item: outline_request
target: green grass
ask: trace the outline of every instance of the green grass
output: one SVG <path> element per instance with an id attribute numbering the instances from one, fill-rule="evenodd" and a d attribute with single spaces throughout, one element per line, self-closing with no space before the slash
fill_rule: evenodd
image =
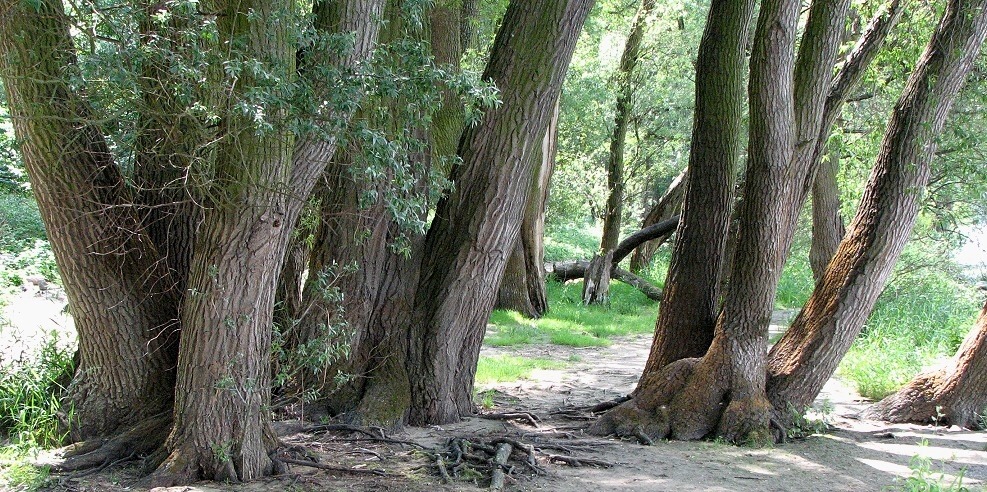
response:
<path id="1" fill-rule="evenodd" d="M 920 372 L 953 355 L 972 326 L 981 306 L 976 297 L 969 287 L 953 279 L 947 274 L 927 270 L 897 280 L 882 294 L 863 332 L 844 359 L 838 371 L 840 376 L 853 382 L 862 396 L 877 400 L 895 391 Z"/>
<path id="2" fill-rule="evenodd" d="M 549 262 L 580 259 L 589 259 L 599 250 L 602 231 L 599 227 L 581 227 L 553 226 L 549 223 L 545 237 L 545 261 Z"/>
<path id="3" fill-rule="evenodd" d="M 483 356 L 479 358 L 475 379 L 475 383 L 480 385 L 501 382 L 508 382 L 529 378 L 535 369 L 559 369 L 564 367 L 565 363 L 543 358 L 528 358 L 504 355 L 491 357 Z"/>
<path id="4" fill-rule="evenodd" d="M 543 343 L 577 347 L 602 346 L 608 345 L 613 337 L 653 333 L 658 305 L 633 288 L 617 281 L 611 282 L 611 300 L 609 306 L 583 306 L 581 299 L 582 281 L 563 284 L 550 280 L 547 284 L 549 304 L 549 310 L 543 318 L 535 320 L 527 319 L 514 311 L 496 310 L 490 317 L 490 326 L 484 343 L 491 346 L 508 346 Z"/>
<path id="5" fill-rule="evenodd" d="M 60 409 L 59 397 L 64 390 L 63 384 L 73 372 L 74 366 L 72 354 L 69 350 L 59 347 L 57 337 L 48 339 L 35 360 L 23 362 L 5 362 L 0 368 L 0 432 L 9 448 L 30 449 L 55 445 L 63 440 L 56 414 Z"/>

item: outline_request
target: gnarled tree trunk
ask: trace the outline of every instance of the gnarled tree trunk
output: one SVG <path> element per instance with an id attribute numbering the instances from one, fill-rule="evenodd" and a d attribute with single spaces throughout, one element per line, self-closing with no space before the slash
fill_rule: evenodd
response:
<path id="1" fill-rule="evenodd" d="M 734 175 L 739 164 L 744 72 L 749 27 L 754 9 L 754 1 L 719 0 L 712 3 L 697 58 L 696 105 L 689 163 L 685 180 L 685 199 L 665 288 L 665 295 L 656 325 L 656 334 L 647 365 L 657 370 L 678 359 L 703 356 L 712 341 L 720 294 L 720 280 L 733 197 Z"/>
<path id="2" fill-rule="evenodd" d="M 555 110 L 546 133 L 540 155 L 541 164 L 535 177 L 525 210 L 519 239 L 509 258 L 498 294 L 496 308 L 514 310 L 529 318 L 539 318 L 549 310 L 545 283 L 544 248 L 545 215 L 551 179 L 554 170 L 557 145 L 559 106 L 556 100 Z"/>
<path id="3" fill-rule="evenodd" d="M 869 417 L 895 422 L 935 423 L 941 425 L 957 425 L 981 430 L 984 426 L 984 414 L 987 407 L 987 305 L 986 303 L 972 330 L 965 339 L 952 360 L 939 369 L 919 375 L 896 393 L 885 398 L 868 409 L 865 414 Z"/>
<path id="4" fill-rule="evenodd" d="M 178 306 L 172 280 L 132 203 L 123 178 L 98 127 L 91 123 L 94 115 L 84 95 L 71 87 L 68 80 L 77 69 L 68 20 L 60 1 L 23 2 L 10 1 L 0 4 L 0 63 L 12 121 L 23 158 L 69 300 L 79 338 L 80 362 L 66 398 L 67 406 L 73 408 L 70 439 L 77 440 L 106 435 L 169 409 L 173 390 L 174 338 Z"/>

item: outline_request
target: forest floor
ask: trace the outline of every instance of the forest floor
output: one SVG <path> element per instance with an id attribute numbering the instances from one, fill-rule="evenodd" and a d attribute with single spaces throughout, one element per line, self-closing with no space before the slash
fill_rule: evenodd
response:
<path id="1" fill-rule="evenodd" d="M 817 400 L 815 417 L 829 424 L 826 431 L 763 449 L 739 447 L 713 441 L 695 442 L 660 441 L 649 447 L 633 441 L 592 437 L 583 433 L 591 415 L 573 408 L 604 402 L 630 393 L 646 361 L 651 340 L 648 336 L 614 338 L 609 346 L 578 348 L 554 345 L 528 345 L 482 349 L 484 357 L 511 356 L 559 361 L 556 369 L 535 369 L 527 379 L 478 387 L 483 414 L 526 412 L 539 420 L 472 418 L 455 425 L 409 428 L 381 439 L 357 432 L 331 431 L 296 420 L 276 424 L 286 444 L 304 449 L 321 463 L 349 469 L 345 473 L 292 464 L 289 473 L 247 484 L 201 483 L 191 487 L 157 488 L 155 492 L 314 490 L 382 491 L 485 490 L 490 479 L 462 467 L 462 477 L 444 483 L 435 464 L 441 455 L 452 473 L 454 460 L 447 447 L 454 438 L 496 445 L 498 438 L 534 445 L 535 467 L 515 460 L 505 490 L 587 491 L 612 490 L 645 491 L 853 491 L 905 490 L 904 478 L 923 472 L 922 480 L 947 486 L 962 474 L 964 486 L 977 490 L 987 483 L 987 433 L 932 426 L 892 425 L 858 419 L 857 414 L 868 405 L 837 379 L 830 382 Z M 38 338 L 23 323 L 37 326 L 36 331 L 68 329 L 57 298 L 46 299 L 33 293 L 29 311 L 21 301 L 8 306 L 4 315 L 22 327 L 0 333 L 0 344 L 9 362 L 11 350 L 28 346 Z M 104 491 L 145 490 L 133 463 L 119 463 L 86 475 L 52 475 L 43 491 Z M 563 464 L 550 455 L 575 457 L 583 466 Z M 37 462 L 58 460 L 56 455 L 41 455 Z"/>

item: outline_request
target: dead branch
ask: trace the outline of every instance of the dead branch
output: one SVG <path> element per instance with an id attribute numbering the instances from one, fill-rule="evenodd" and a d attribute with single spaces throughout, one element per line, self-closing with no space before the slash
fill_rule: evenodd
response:
<path id="1" fill-rule="evenodd" d="M 498 420 L 521 420 L 528 423 L 535 428 L 540 428 L 539 423 L 541 419 L 535 415 L 528 412 L 507 412 L 503 413 L 481 413 L 476 416 L 483 419 Z"/>
<path id="2" fill-rule="evenodd" d="M 386 471 L 378 469 L 352 468 L 328 465 L 312 461 L 283 457 L 276 458 L 283 463 L 309 467 L 327 471 L 349 474 L 361 475 L 389 476 Z"/>

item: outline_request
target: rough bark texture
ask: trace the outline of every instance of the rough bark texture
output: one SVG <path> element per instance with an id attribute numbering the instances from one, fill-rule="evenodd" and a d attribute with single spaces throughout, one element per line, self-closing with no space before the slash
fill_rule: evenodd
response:
<path id="1" fill-rule="evenodd" d="M 498 293 L 497 308 L 514 310 L 529 318 L 539 318 L 547 312 L 548 306 L 544 272 L 544 243 L 545 215 L 549 194 L 550 181 L 554 171 L 557 145 L 559 106 L 556 100 L 555 110 L 546 133 L 540 154 L 540 167 L 533 181 L 533 186 L 526 205 L 519 239 L 510 255 Z"/>
<path id="2" fill-rule="evenodd" d="M 682 206 L 685 188 L 685 177 L 688 170 L 683 170 L 672 182 L 662 196 L 649 210 L 642 221 L 641 228 L 643 229 L 668 219 L 678 214 Z M 639 272 L 647 268 L 651 263 L 658 248 L 671 237 L 674 230 L 667 234 L 652 241 L 646 242 L 637 247 L 630 261 L 630 271 Z"/>
<path id="3" fill-rule="evenodd" d="M 107 434 L 170 408 L 174 360 L 173 335 L 178 302 L 169 289 L 172 283 L 155 247 L 134 211 L 122 177 L 98 128 L 90 123 L 94 116 L 83 95 L 70 88 L 67 80 L 75 69 L 75 58 L 61 1 L 24 2 L 11 0 L 0 5 L 0 65 L 15 133 L 22 144 L 20 149 L 59 268 L 79 336 L 80 363 L 65 402 L 74 409 L 71 439 L 76 440 Z"/>
<path id="4" fill-rule="evenodd" d="M 779 254 L 786 212 L 786 190 L 796 183 L 790 175 L 794 150 L 794 98 L 793 79 L 795 34 L 799 2 L 792 0 L 769 0 L 762 3 L 751 54 L 750 97 L 750 134 L 744 196 L 739 209 L 740 227 L 729 287 L 717 322 L 714 340 L 707 354 L 699 361 L 679 394 L 672 399 L 670 429 L 672 437 L 683 439 L 698 439 L 713 432 L 733 442 L 749 441 L 759 443 L 769 440 L 770 405 L 765 394 L 765 357 L 767 350 L 767 329 L 784 255 Z M 640 386 L 635 393 L 649 390 Z"/>
<path id="5" fill-rule="evenodd" d="M 869 417 L 894 422 L 934 423 L 938 425 L 955 425 L 976 429 L 984 429 L 984 411 L 987 406 L 987 305 L 985 305 L 977 321 L 951 361 L 941 368 L 918 376 L 899 391 L 887 397 L 868 409 L 866 413 Z"/>
<path id="6" fill-rule="evenodd" d="M 953 101 L 979 51 L 987 30 L 987 11 L 982 0 L 950 1 L 943 16 L 892 114 L 873 170 L 857 213 L 845 238 L 816 288 L 788 331 L 770 351 L 768 369 L 768 394 L 776 411 L 786 414 L 792 410 L 799 411 L 811 403 L 859 333 L 908 237 L 914 224 L 923 190 L 928 181 L 930 161 L 935 149 L 935 138 L 940 132 Z"/>
<path id="7" fill-rule="evenodd" d="M 455 191 L 441 201 L 426 238 L 421 278 L 418 284 L 411 323 L 409 362 L 412 401 L 408 417 L 412 424 L 434 424 L 458 421 L 462 415 L 472 413 L 471 391 L 480 345 L 509 253 L 519 233 L 535 164 L 534 157 L 545 134 L 575 43 L 593 1 L 589 0 L 556 0 L 541 2 L 514 1 L 509 5 L 483 77 L 496 83 L 501 92 L 502 105 L 487 111 L 480 122 L 466 131 L 459 146 L 463 164 L 454 170 Z"/>
<path id="8" fill-rule="evenodd" d="M 815 282 L 821 279 L 827 264 L 834 254 L 845 233 L 845 225 L 840 212 L 840 202 L 837 178 L 839 167 L 839 154 L 835 151 L 830 151 L 828 159 L 824 157 L 829 136 L 850 91 L 858 84 L 866 69 L 877 54 L 890 31 L 900 18 L 903 8 L 900 0 L 895 0 L 878 11 L 870 22 L 853 49 L 846 57 L 827 97 L 818 136 L 815 142 L 812 159 L 816 172 L 815 179 L 811 181 L 813 206 L 813 230 L 809 258 Z"/>
<path id="9" fill-rule="evenodd" d="M 696 105 L 689 164 L 686 179 L 685 201 L 666 283 L 665 295 L 656 326 L 656 336 L 645 371 L 657 373 L 662 367 L 678 359 L 703 355 L 712 340 L 719 298 L 720 277 L 733 197 L 734 174 L 739 162 L 744 73 L 749 25 L 754 11 L 754 2 L 745 0 L 713 0 L 697 58 Z"/>
<path id="10" fill-rule="evenodd" d="M 272 471 L 273 464 L 269 455 L 277 443 L 269 424 L 270 370 L 268 359 L 276 285 L 295 224 L 303 204 L 325 166 L 325 161 L 311 158 L 329 150 L 335 142 L 304 142 L 296 149 L 292 137 L 283 131 L 258 132 L 246 115 L 226 109 L 226 98 L 219 100 L 218 114 L 223 115 L 214 161 L 215 176 L 209 191 L 210 200 L 195 246 L 183 310 L 173 430 L 165 446 L 170 453 L 151 479 L 154 484 L 184 483 L 204 478 L 237 481 L 254 479 Z M 219 2 L 203 6 L 208 11 L 220 12 L 218 48 L 226 50 L 234 40 L 250 55 L 281 69 L 294 67 L 295 55 L 285 14 L 290 8 L 289 3 L 258 2 L 230 4 Z M 373 14 L 379 2 L 355 1 L 338 4 L 328 26 L 356 26 L 358 40 L 363 39 L 372 47 L 378 26 Z M 248 74 L 241 74 L 224 93 L 241 98 L 259 83 Z M 286 115 L 271 107 L 266 113 L 276 122 Z"/>
<path id="11" fill-rule="evenodd" d="M 837 178 L 839 166 L 839 151 L 834 149 L 819 164 L 812 190 L 812 239 L 809 252 L 809 258 L 814 280 L 818 282 L 822 277 L 826 266 L 835 253 L 845 233 L 845 225 L 840 208 L 840 194 Z"/>

